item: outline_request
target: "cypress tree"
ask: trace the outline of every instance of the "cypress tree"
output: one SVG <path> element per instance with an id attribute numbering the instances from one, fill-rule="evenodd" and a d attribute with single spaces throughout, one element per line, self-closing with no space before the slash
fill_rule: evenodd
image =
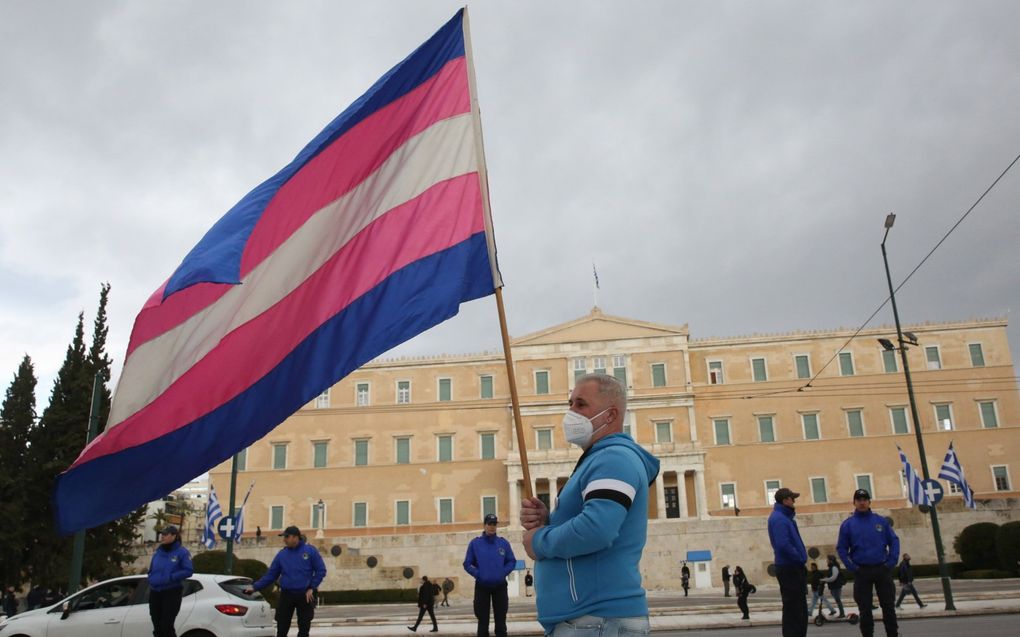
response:
<path id="1" fill-rule="evenodd" d="M 29 513 L 27 495 L 25 489 L 25 475 L 28 459 L 29 436 L 35 420 L 35 390 L 37 382 L 30 357 L 26 353 L 6 392 L 0 411 L 0 485 L 0 548 L 0 581 L 11 584 L 21 584 L 24 580 L 24 564 L 27 541 L 25 534 L 27 517 Z"/>

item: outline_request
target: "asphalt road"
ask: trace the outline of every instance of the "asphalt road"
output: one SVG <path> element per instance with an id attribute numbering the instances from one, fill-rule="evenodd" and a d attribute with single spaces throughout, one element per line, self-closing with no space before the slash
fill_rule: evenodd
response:
<path id="1" fill-rule="evenodd" d="M 906 620 L 899 622 L 900 635 L 904 637 L 958 637 L 962 635 L 981 635 L 981 637 L 1018 637 L 1017 615 L 979 615 L 977 616 L 933 618 Z M 759 637 L 767 635 L 773 637 L 779 633 L 777 625 L 745 628 L 724 628 L 700 630 L 658 631 L 654 633 L 656 637 L 720 637 L 725 630 L 726 637 Z M 860 633 L 859 627 L 841 623 L 826 623 L 823 627 L 809 626 L 808 635 L 814 637 L 858 637 Z M 876 636 L 880 637 L 884 636 L 884 629 L 879 622 L 875 629 Z"/>

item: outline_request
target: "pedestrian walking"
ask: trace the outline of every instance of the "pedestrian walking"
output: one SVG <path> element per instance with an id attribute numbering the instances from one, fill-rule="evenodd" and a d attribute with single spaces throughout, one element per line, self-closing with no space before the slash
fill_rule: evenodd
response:
<path id="1" fill-rule="evenodd" d="M 724 587 L 724 596 L 729 598 L 730 594 L 730 582 L 731 578 L 729 565 L 725 565 L 722 569 L 722 579 Z"/>
<path id="2" fill-rule="evenodd" d="M 738 608 L 742 611 L 742 620 L 749 620 L 749 616 L 748 595 L 756 592 L 756 588 L 749 582 L 742 568 L 738 564 L 735 568 L 733 576 L 733 583 L 736 594 Z"/>
<path id="3" fill-rule="evenodd" d="M 779 582 L 782 604 L 782 637 L 806 637 L 808 621 L 808 613 L 806 595 L 806 573 L 804 565 L 807 561 L 807 553 L 795 520 L 795 500 L 801 495 L 785 487 L 776 491 L 774 509 L 768 520 L 768 533 L 773 550 L 776 576 Z"/>
<path id="4" fill-rule="evenodd" d="M 33 610 L 42 606 L 44 599 L 45 593 L 41 585 L 35 585 L 30 590 L 26 597 L 27 610 Z"/>
<path id="5" fill-rule="evenodd" d="M 531 597 L 533 594 L 533 589 L 534 579 L 529 568 L 526 573 L 525 580 L 526 597 Z"/>
<path id="6" fill-rule="evenodd" d="M 809 568 L 808 576 L 812 592 L 812 600 L 808 610 L 808 618 L 812 615 L 817 604 L 819 614 L 822 614 L 822 603 L 826 606 L 829 611 L 829 616 L 834 616 L 836 612 L 831 603 L 826 600 L 824 594 L 825 586 L 823 581 L 824 572 L 820 570 L 815 562 L 811 562 Z"/>
<path id="7" fill-rule="evenodd" d="M 639 564 L 647 538 L 649 486 L 659 473 L 659 461 L 623 431 L 627 402 L 626 390 L 617 378 L 603 374 L 589 374 L 577 379 L 562 425 L 565 439 L 584 451 L 559 495 L 557 507 L 551 514 L 543 501 L 535 497 L 522 501 L 520 519 L 525 530 L 522 541 L 529 556 L 535 559 L 536 609 L 546 635 L 566 637 L 582 633 L 608 636 L 624 633 L 632 637 L 650 633 L 647 597 L 641 582 Z"/>
<path id="8" fill-rule="evenodd" d="M 274 558 L 266 574 L 244 591 L 249 594 L 256 590 L 261 590 L 279 580 L 280 591 L 275 614 L 277 625 L 277 637 L 287 637 L 293 617 L 296 610 L 298 627 L 298 637 L 308 637 L 312 620 L 314 616 L 315 597 L 326 572 L 325 565 L 317 549 L 305 542 L 297 526 L 288 526 L 279 536 L 283 538 L 284 546 Z"/>
<path id="9" fill-rule="evenodd" d="M 153 627 L 153 637 L 176 637 L 174 624 L 181 606 L 184 581 L 194 573 L 190 552 L 181 544 L 179 530 L 175 525 L 169 525 L 160 530 L 160 542 L 152 557 L 147 575 L 149 590 L 149 612 Z"/>
<path id="10" fill-rule="evenodd" d="M 898 637 L 898 627 L 895 609 L 895 589 L 890 570 L 896 565 L 899 555 L 899 539 L 885 518 L 872 511 L 870 492 L 859 488 L 853 495 L 854 513 L 841 524 L 838 537 L 837 551 L 847 569 L 854 573 L 854 598 L 860 614 L 860 629 L 863 637 L 873 637 L 874 625 L 872 602 L 872 589 L 877 594 L 887 637 Z"/>
<path id="11" fill-rule="evenodd" d="M 438 627 L 434 611 L 435 595 L 435 585 L 429 581 L 427 576 L 422 576 L 422 584 L 418 590 L 418 597 L 417 602 L 419 610 L 417 619 L 413 627 L 409 626 L 407 627 L 410 631 L 415 632 L 420 624 L 426 612 L 427 612 L 432 622 L 432 628 L 430 632 L 438 632 Z"/>
<path id="12" fill-rule="evenodd" d="M 2 606 L 3 614 L 9 617 L 13 616 L 17 614 L 19 605 L 15 595 L 15 590 L 14 586 L 8 586 L 3 589 L 2 600 Z"/>
<path id="13" fill-rule="evenodd" d="M 822 582 L 827 586 L 838 608 L 838 618 L 843 618 L 846 616 L 841 599 L 842 586 L 846 583 L 834 554 L 827 556 L 827 574 L 822 578 Z"/>
<path id="14" fill-rule="evenodd" d="M 681 572 L 681 583 L 684 593 L 684 597 L 688 597 L 690 576 L 690 570 L 685 560 L 682 565 Z"/>
<path id="15" fill-rule="evenodd" d="M 472 539 L 468 546 L 463 564 L 464 568 L 475 580 L 473 608 L 477 623 L 477 637 L 489 637 L 490 606 L 492 614 L 496 637 L 507 637 L 506 617 L 509 603 L 506 577 L 513 571 L 516 565 L 516 559 L 509 543 L 506 539 L 497 535 L 498 517 L 491 513 L 484 516 L 484 530 L 482 535 Z"/>
<path id="16" fill-rule="evenodd" d="M 453 582 L 449 578 L 445 578 L 441 586 L 442 596 L 443 596 L 440 605 L 448 607 L 449 605 L 448 598 L 448 594 L 453 591 L 454 586 Z"/>
<path id="17" fill-rule="evenodd" d="M 262 532 L 260 526 L 256 526 L 255 538 L 256 544 L 257 545 L 261 544 L 262 536 Z"/>
<path id="18" fill-rule="evenodd" d="M 908 592 L 912 594 L 917 604 L 920 608 L 924 608 L 927 604 L 923 603 L 920 598 L 913 583 L 914 580 L 910 563 L 910 558 L 909 554 L 904 553 L 898 571 L 898 578 L 901 585 L 900 594 L 895 605 L 899 609 L 905 596 Z"/>

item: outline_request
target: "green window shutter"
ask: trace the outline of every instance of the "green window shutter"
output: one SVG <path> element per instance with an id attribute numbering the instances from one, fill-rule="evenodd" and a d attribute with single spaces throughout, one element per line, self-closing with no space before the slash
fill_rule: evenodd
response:
<path id="1" fill-rule="evenodd" d="M 811 478 L 811 484 L 813 500 L 816 503 L 825 503 L 828 501 L 827 497 L 826 482 L 824 478 Z"/>
<path id="2" fill-rule="evenodd" d="M 438 436 L 438 461 L 443 462 L 448 462 L 452 461 L 452 436 L 448 435 Z"/>
<path id="3" fill-rule="evenodd" d="M 549 375 L 548 371 L 538 371 L 535 376 L 536 382 L 536 394 L 542 395 L 549 394 Z"/>
<path id="4" fill-rule="evenodd" d="M 662 363 L 652 364 L 652 378 L 654 387 L 666 387 L 666 381 L 665 364 Z"/>
<path id="5" fill-rule="evenodd" d="M 396 445 L 396 464 L 409 464 L 410 460 L 410 438 L 398 438 L 395 443 Z"/>
<path id="6" fill-rule="evenodd" d="M 720 485 L 721 495 L 721 504 L 723 508 L 733 508 L 736 506 L 735 497 L 735 485 L 731 483 L 725 483 Z"/>
<path id="7" fill-rule="evenodd" d="M 277 444 L 273 446 L 273 468 L 278 470 L 287 469 L 287 444 Z"/>
<path id="8" fill-rule="evenodd" d="M 973 367 L 984 367 L 985 365 L 982 346 L 980 343 L 973 343 L 968 345 L 968 347 Z"/>
<path id="9" fill-rule="evenodd" d="M 481 399 L 489 399 L 493 398 L 493 376 L 483 376 L 480 378 L 481 384 Z"/>
<path id="10" fill-rule="evenodd" d="M 951 429 L 953 428 L 950 405 L 946 404 L 945 404 L 935 406 L 937 424 L 936 425 L 936 429 L 940 431 Z"/>
<path id="11" fill-rule="evenodd" d="M 355 443 L 355 466 L 364 466 L 368 465 L 368 447 L 369 445 L 367 440 L 357 440 Z"/>
<path id="12" fill-rule="evenodd" d="M 451 388 L 452 380 L 444 378 L 439 380 L 439 401 L 451 401 Z"/>
<path id="13" fill-rule="evenodd" d="M 852 356 L 850 352 L 839 352 L 839 358 L 840 372 L 842 376 L 850 376 L 855 375 Z"/>
<path id="14" fill-rule="evenodd" d="M 897 434 L 904 434 L 909 433 L 909 429 L 906 414 L 906 409 L 902 407 L 891 408 L 894 433 Z"/>
<path id="15" fill-rule="evenodd" d="M 719 419 L 714 421 L 715 435 L 717 445 L 731 445 L 729 427 L 729 421 L 724 419 Z"/>
<path id="16" fill-rule="evenodd" d="M 237 455 L 237 471 L 245 471 L 246 469 L 247 452 L 247 448 L 241 450 Z"/>
<path id="17" fill-rule="evenodd" d="M 627 388 L 627 376 L 625 367 L 615 367 L 613 370 L 613 375 L 616 379 L 620 381 L 624 388 Z"/>
<path id="18" fill-rule="evenodd" d="M 809 357 L 806 355 L 799 355 L 795 357 L 797 377 L 799 379 L 807 379 L 811 377 Z"/>
<path id="19" fill-rule="evenodd" d="M 884 371 L 887 373 L 894 373 L 898 371 L 897 360 L 897 350 L 883 350 L 882 357 L 883 357 Z"/>
<path id="20" fill-rule="evenodd" d="M 411 504 L 407 501 L 396 501 L 396 525 L 408 525 L 410 522 L 409 509 Z"/>
<path id="21" fill-rule="evenodd" d="M 927 363 L 927 368 L 930 370 L 936 370 L 941 369 L 941 363 L 939 349 L 935 346 L 925 347 L 925 351 Z"/>
<path id="22" fill-rule="evenodd" d="M 668 443 L 672 442 L 671 422 L 656 422 L 656 443 Z"/>
<path id="23" fill-rule="evenodd" d="M 867 475 L 857 475 L 856 478 L 856 484 L 858 489 L 863 489 L 867 491 L 874 496 L 871 483 L 871 477 Z"/>
<path id="24" fill-rule="evenodd" d="M 538 450 L 547 450 L 552 448 L 552 431 L 548 429 L 537 430 L 537 434 Z"/>
<path id="25" fill-rule="evenodd" d="M 496 504 L 497 504 L 495 496 L 484 496 L 482 500 L 483 510 L 483 517 L 490 514 L 497 515 Z"/>
<path id="26" fill-rule="evenodd" d="M 997 419 L 995 410 L 995 406 L 993 402 L 982 402 L 979 403 L 983 426 L 986 428 L 994 428 L 998 427 Z"/>
<path id="27" fill-rule="evenodd" d="M 767 380 L 766 360 L 762 358 L 752 359 L 753 380 L 756 382 L 763 382 Z"/>
<path id="28" fill-rule="evenodd" d="M 804 435 L 806 440 L 816 440 L 820 438 L 820 434 L 817 414 L 805 414 L 802 416 L 804 428 Z"/>
<path id="29" fill-rule="evenodd" d="M 354 527 L 367 527 L 367 503 L 361 502 L 356 502 L 354 505 Z"/>
<path id="30" fill-rule="evenodd" d="M 486 460 L 495 459 L 495 434 L 491 433 L 483 433 L 481 436 L 481 459 Z"/>
<path id="31" fill-rule="evenodd" d="M 271 506 L 270 527 L 273 530 L 278 530 L 283 528 L 283 522 L 284 506 Z"/>
<path id="32" fill-rule="evenodd" d="M 852 437 L 864 437 L 864 432 L 861 410 L 851 410 L 846 412 L 849 431 L 849 435 Z"/>
<path id="33" fill-rule="evenodd" d="M 440 524 L 449 524 L 453 522 L 453 503 L 452 499 L 444 498 L 445 499 L 440 499 L 439 504 Z"/>
<path id="34" fill-rule="evenodd" d="M 769 416 L 762 416 L 758 418 L 760 438 L 761 442 L 773 442 L 775 441 L 773 417 Z"/>
<path id="35" fill-rule="evenodd" d="M 327 455 L 328 443 L 324 442 L 317 442 L 313 444 L 314 468 L 323 468 L 327 466 Z"/>

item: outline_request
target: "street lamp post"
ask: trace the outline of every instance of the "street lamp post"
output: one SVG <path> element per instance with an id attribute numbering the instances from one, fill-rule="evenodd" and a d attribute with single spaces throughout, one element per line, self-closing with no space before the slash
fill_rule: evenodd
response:
<path id="1" fill-rule="evenodd" d="M 921 428 L 906 352 L 906 342 L 902 331 L 895 298 L 895 292 L 891 278 L 885 245 L 886 240 L 895 220 L 895 214 L 891 213 L 887 216 L 885 223 L 885 233 L 881 246 L 897 334 L 898 349 L 901 356 L 916 440 L 923 474 L 925 481 L 931 480 L 926 457 Z M 946 610 L 956 610 L 953 599 L 949 575 L 947 568 L 936 508 L 933 503 L 929 509 L 939 568 L 940 576 L 946 604 Z M 918 344 L 914 338 L 912 344 Z"/>

